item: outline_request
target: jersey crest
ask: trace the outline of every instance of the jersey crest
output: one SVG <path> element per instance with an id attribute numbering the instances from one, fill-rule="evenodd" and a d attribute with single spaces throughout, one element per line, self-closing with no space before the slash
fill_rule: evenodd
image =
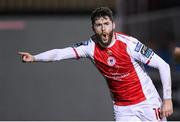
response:
<path id="1" fill-rule="evenodd" d="M 116 60 L 113 56 L 109 56 L 107 60 L 107 64 L 110 66 L 114 66 L 116 64 Z"/>

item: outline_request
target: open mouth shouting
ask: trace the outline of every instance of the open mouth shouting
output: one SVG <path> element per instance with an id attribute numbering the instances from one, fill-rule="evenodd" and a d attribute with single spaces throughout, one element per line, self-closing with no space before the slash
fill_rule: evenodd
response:
<path id="1" fill-rule="evenodd" d="M 109 37 L 110 36 L 106 33 L 102 33 L 101 35 L 101 39 L 103 43 L 108 43 Z"/>

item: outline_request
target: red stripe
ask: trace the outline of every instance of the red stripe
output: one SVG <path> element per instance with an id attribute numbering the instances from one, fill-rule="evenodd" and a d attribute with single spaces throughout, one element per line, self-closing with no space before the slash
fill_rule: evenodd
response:
<path id="1" fill-rule="evenodd" d="M 148 60 L 146 64 L 149 64 L 150 62 L 150 60 Z"/>
<path id="2" fill-rule="evenodd" d="M 151 59 L 154 54 L 153 52 L 153 54 L 147 62 L 146 64 L 149 64 Z"/>
<path id="3" fill-rule="evenodd" d="M 74 51 L 76 55 L 76 58 L 79 59 L 80 58 L 75 48 L 73 48 Z"/>

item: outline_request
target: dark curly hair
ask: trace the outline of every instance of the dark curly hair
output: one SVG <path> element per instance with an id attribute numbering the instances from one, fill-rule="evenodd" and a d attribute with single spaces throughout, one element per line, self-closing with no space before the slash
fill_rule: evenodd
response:
<path id="1" fill-rule="evenodd" d="M 100 7 L 98 8 L 97 8 L 93 11 L 91 15 L 91 21 L 93 26 L 94 23 L 96 19 L 97 21 L 97 18 L 102 17 L 108 16 L 112 22 L 113 20 L 113 12 L 111 11 L 112 10 L 107 7 Z"/>

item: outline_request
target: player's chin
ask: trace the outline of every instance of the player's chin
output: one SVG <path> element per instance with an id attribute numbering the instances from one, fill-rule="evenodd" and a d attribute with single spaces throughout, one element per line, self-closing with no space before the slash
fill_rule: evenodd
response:
<path id="1" fill-rule="evenodd" d="M 101 37 L 101 43 L 107 44 L 109 41 L 109 40 L 110 39 L 106 38 Z"/>
<path id="2" fill-rule="evenodd" d="M 108 42 L 102 42 L 101 40 L 100 45 L 102 48 L 106 48 L 110 45 L 109 44 Z"/>
<path id="3" fill-rule="evenodd" d="M 102 42 L 105 46 L 106 45 L 108 44 L 108 40 L 102 40 Z"/>

